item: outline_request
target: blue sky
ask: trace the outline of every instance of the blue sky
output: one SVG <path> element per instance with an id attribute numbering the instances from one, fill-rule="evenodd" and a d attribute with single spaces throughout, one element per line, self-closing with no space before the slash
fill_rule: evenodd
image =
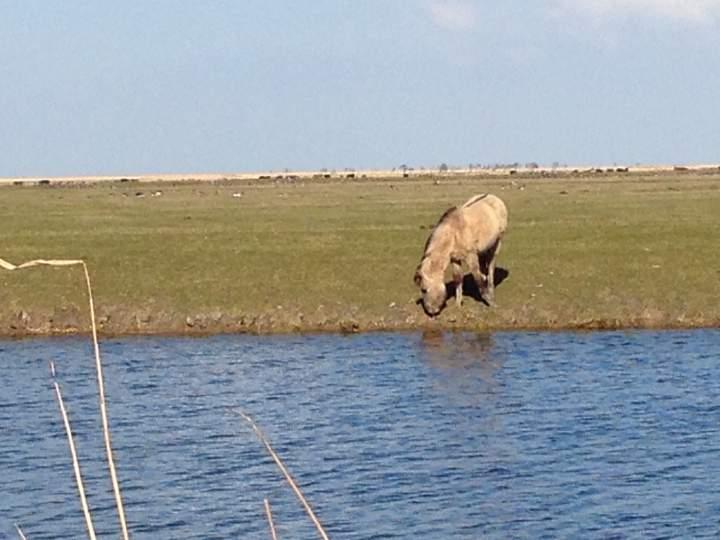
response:
<path id="1" fill-rule="evenodd" d="M 38 176 L 363 168 L 449 164 L 526 162 L 582 164 L 720 163 L 720 0 L 392 0 L 78 1 L 0 0 L 0 176 Z"/>

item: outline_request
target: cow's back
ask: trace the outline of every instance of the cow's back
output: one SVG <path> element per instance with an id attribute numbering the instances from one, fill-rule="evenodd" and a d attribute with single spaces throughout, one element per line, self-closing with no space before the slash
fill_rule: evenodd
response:
<path id="1" fill-rule="evenodd" d="M 460 208 L 463 222 L 462 231 L 458 231 L 458 241 L 460 250 L 467 251 L 484 251 L 492 246 L 503 234 L 507 226 L 507 210 L 502 200 L 491 194 L 483 194 L 471 198 Z"/>
<path id="2" fill-rule="evenodd" d="M 492 194 L 488 194 L 484 199 L 484 202 L 493 208 L 498 218 L 500 230 L 501 234 L 505 232 L 507 228 L 508 219 L 508 215 L 507 208 L 504 202 L 498 197 Z"/>

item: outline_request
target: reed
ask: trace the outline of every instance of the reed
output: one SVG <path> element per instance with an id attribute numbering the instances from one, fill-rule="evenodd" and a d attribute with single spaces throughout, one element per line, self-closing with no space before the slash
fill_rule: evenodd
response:
<path id="1" fill-rule="evenodd" d="M 15 524 L 15 527 L 21 540 L 27 540 L 27 539 L 21 528 L 18 524 Z"/>
<path id="2" fill-rule="evenodd" d="M 103 373 L 98 341 L 95 311 L 91 284 L 87 266 L 83 260 L 82 264 L 86 281 L 91 319 L 92 333 L 99 393 L 100 407 L 106 453 L 120 523 L 124 540 L 129 540 L 129 535 L 119 483 L 114 462 L 105 394 Z"/>
<path id="3" fill-rule="evenodd" d="M 11 271 L 39 266 L 67 266 L 82 265 L 87 289 L 99 396 L 100 408 L 107 459 L 119 518 L 124 540 L 128 540 L 129 536 L 121 493 L 113 456 L 104 385 L 103 373 L 98 340 L 94 301 L 89 273 L 87 265 L 83 260 L 47 259 L 38 259 L 15 265 L 0 258 L 0 268 Z M 95 540 L 96 536 L 86 496 L 78 457 L 67 412 L 59 385 L 55 380 L 54 387 L 64 423 L 70 449 L 77 486 L 90 539 Z M 273 449 L 265 435 L 253 419 L 240 410 L 239 415 L 248 422 L 277 465 L 295 494 L 299 499 L 322 539 L 328 540 L 328 536 L 304 495 L 280 458 Z M 265 508 L 271 532 L 272 538 L 277 539 L 269 503 L 265 498 Z M 56 373 L 54 363 L 50 362 L 51 376 L 55 377 Z M 18 532 L 22 534 L 18 526 Z"/>
<path id="4" fill-rule="evenodd" d="M 77 487 L 85 520 L 89 538 L 95 540 L 96 536 L 94 527 L 86 496 L 79 462 L 69 419 L 58 382 L 54 381 L 54 387 L 63 420 L 71 455 L 76 482 Z"/>
<path id="5" fill-rule="evenodd" d="M 269 502 L 266 497 L 264 500 L 264 505 L 267 518 L 270 530 L 272 540 L 277 540 L 277 537 L 274 524 L 271 510 Z"/>
<path id="6" fill-rule="evenodd" d="M 11 271 L 39 266 L 52 266 L 59 267 L 81 265 L 83 269 L 87 290 L 91 322 L 95 361 L 99 394 L 99 400 L 106 454 L 119 519 L 124 540 L 129 540 L 129 534 L 112 449 L 102 366 L 99 347 L 94 302 L 91 283 L 88 268 L 85 262 L 79 259 L 38 259 L 15 265 L 0 258 L 0 268 Z M 71 451 L 76 478 L 90 538 L 94 540 L 95 535 L 86 500 L 73 439 L 59 386 L 55 381 L 55 389 L 65 424 Z M 51 363 L 51 374 L 55 375 L 54 364 Z"/>
<path id="7" fill-rule="evenodd" d="M 328 540 L 327 534 L 306 498 L 290 474 L 288 470 L 280 458 L 270 445 L 269 441 L 257 424 L 251 417 L 242 411 L 237 411 L 240 416 L 249 423 L 257 436 L 275 462 L 293 491 L 300 501 L 309 517 L 315 526 L 320 536 L 324 540 Z"/>

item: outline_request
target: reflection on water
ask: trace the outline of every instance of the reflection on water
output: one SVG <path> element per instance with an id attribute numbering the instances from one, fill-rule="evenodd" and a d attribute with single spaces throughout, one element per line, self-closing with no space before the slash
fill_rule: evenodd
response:
<path id="1" fill-rule="evenodd" d="M 426 331 L 421 336 L 419 358 L 435 371 L 434 383 L 437 389 L 458 403 L 479 404 L 496 393 L 498 386 L 495 375 L 502 366 L 505 354 L 503 350 L 494 346 L 494 338 L 492 333 Z"/>
<path id="2" fill-rule="evenodd" d="M 434 367 L 441 369 L 467 369 L 475 366 L 492 364 L 497 367 L 498 358 L 493 357 L 493 334 L 487 333 L 426 331 L 422 335 L 422 347 L 421 351 L 422 357 Z"/>
<path id="3" fill-rule="evenodd" d="M 262 503 L 266 496 L 272 504 L 280 538 L 314 538 L 316 532 L 251 430 L 236 416 L 235 408 L 246 410 L 259 422 L 314 506 L 331 537 L 352 539 L 599 538 L 720 538 L 720 331 L 686 332 L 369 334 L 349 336 L 223 336 L 206 339 L 145 339 L 107 340 L 102 345 L 114 447 L 133 539 L 195 539 L 268 538 Z M 0 538 L 17 538 L 13 523 L 19 522 L 31 540 L 84 538 L 85 534 L 66 443 L 48 375 L 46 359 L 55 360 L 75 433 L 99 537 L 117 537 L 117 521 L 103 457 L 91 347 L 84 338 L 0 343 Z"/>

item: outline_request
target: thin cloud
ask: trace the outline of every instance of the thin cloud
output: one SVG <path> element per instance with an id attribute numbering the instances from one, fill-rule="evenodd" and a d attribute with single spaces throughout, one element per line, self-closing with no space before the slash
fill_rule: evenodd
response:
<path id="1" fill-rule="evenodd" d="M 454 30 L 465 31 L 474 29 L 477 25 L 478 21 L 478 14 L 476 5 L 472 2 L 460 0 L 431 0 L 428 4 L 429 13 L 434 24 L 442 28 L 449 30 Z"/>
<path id="2" fill-rule="evenodd" d="M 591 17 L 599 20 L 619 17 L 646 18 L 659 18 L 687 23 L 700 24 L 711 24 L 720 20 L 720 0 L 557 0 L 557 5 L 562 11 L 575 13 Z"/>

